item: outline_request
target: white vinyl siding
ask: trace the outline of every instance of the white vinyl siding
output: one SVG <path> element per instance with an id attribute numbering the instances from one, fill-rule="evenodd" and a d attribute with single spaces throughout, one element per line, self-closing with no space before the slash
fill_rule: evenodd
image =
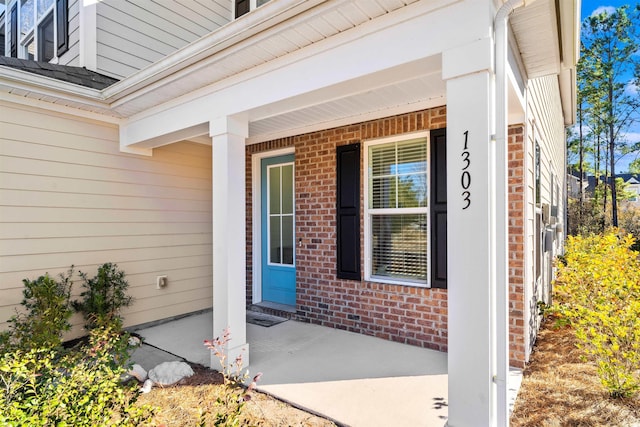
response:
<path id="1" fill-rule="evenodd" d="M 530 353 L 541 320 L 537 307 L 538 301 L 550 302 L 551 282 L 547 272 L 552 268 L 551 261 L 562 245 L 561 235 L 556 234 L 554 249 L 544 254 L 541 241 L 539 246 L 541 252 L 536 254 L 536 241 L 539 237 L 536 232 L 536 218 L 541 214 L 543 205 L 551 206 L 551 197 L 553 192 L 553 204 L 558 206 L 557 222 L 564 223 L 565 203 L 564 199 L 565 179 L 565 130 L 557 76 L 548 76 L 529 81 L 527 92 L 528 111 L 527 118 L 527 129 L 525 141 L 525 179 L 526 221 L 525 294 L 528 317 L 525 321 L 525 326 L 528 330 L 529 341 L 525 343 L 528 347 L 526 353 Z M 540 148 L 540 177 L 539 196 L 540 204 L 536 204 L 535 150 L 536 142 Z M 539 280 L 536 279 L 536 263 L 539 258 L 541 273 Z M 542 228 L 552 229 L 553 224 L 542 224 Z M 556 194 L 559 188 L 561 194 Z"/>
<path id="2" fill-rule="evenodd" d="M 231 21 L 231 0 L 202 1 L 146 0 L 105 0 L 97 4 L 97 71 L 101 73 L 121 79 L 153 63 Z"/>
<path id="3" fill-rule="evenodd" d="M 8 318 L 14 313 L 22 297 L 22 278 L 35 278 L 46 272 L 56 275 L 72 266 L 93 275 L 100 264 L 113 261 L 125 271 L 135 303 L 125 311 L 125 325 L 133 325 L 209 308 L 212 302 L 211 146 L 182 142 L 155 149 L 152 157 L 130 155 L 119 152 L 118 127 L 43 110 L 0 102 L 0 313 L 0 329 L 4 329 Z M 82 319 L 76 315 L 70 337 L 80 335 Z M 157 275 L 168 275 L 168 287 L 156 290 Z M 80 283 L 76 280 L 74 294 L 80 293 Z"/>

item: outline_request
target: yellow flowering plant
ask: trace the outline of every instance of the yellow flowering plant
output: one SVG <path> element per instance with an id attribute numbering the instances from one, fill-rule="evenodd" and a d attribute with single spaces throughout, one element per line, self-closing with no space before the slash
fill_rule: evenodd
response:
<path id="1" fill-rule="evenodd" d="M 558 275 L 554 285 L 555 305 L 550 311 L 557 313 L 575 329 L 580 348 L 595 361 L 602 384 L 613 397 L 630 397 L 640 389 L 640 260 L 638 252 L 632 250 L 635 241 L 631 235 L 621 235 L 617 229 L 612 229 L 602 235 L 570 236 L 566 243 L 566 252 L 558 264 Z"/>

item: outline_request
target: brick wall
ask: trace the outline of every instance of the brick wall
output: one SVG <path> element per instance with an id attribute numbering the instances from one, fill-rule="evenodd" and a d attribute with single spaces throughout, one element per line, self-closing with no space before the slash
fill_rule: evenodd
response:
<path id="1" fill-rule="evenodd" d="M 508 182 L 509 192 L 508 199 L 509 221 L 509 286 L 510 298 L 509 307 L 510 323 L 509 327 L 510 343 L 510 362 L 511 366 L 523 368 L 526 358 L 524 321 L 525 323 L 524 274 L 525 269 L 524 262 L 525 220 L 524 193 L 525 189 L 524 176 L 524 126 L 514 126 L 509 128 L 508 135 Z"/>
<path id="2" fill-rule="evenodd" d="M 251 154 L 287 147 L 295 147 L 296 213 L 296 240 L 302 239 L 302 245 L 296 248 L 297 288 L 297 319 L 303 321 L 365 334 L 399 342 L 447 351 L 447 290 L 336 279 L 336 147 L 370 139 L 446 127 L 446 107 L 431 109 L 252 145 L 247 148 L 247 304 L 251 304 L 252 220 L 251 203 L 252 197 Z M 361 221 L 361 253 L 364 254 L 364 227 Z M 362 198 L 366 187 L 361 165 Z M 514 295 L 523 290 L 521 284 L 512 288 Z M 517 298 L 521 314 L 523 296 Z M 512 352 L 512 357 L 521 357 L 521 352 Z M 517 271 L 512 269 L 512 273 L 524 272 L 521 266 Z M 514 335 L 518 331 L 512 328 Z"/>

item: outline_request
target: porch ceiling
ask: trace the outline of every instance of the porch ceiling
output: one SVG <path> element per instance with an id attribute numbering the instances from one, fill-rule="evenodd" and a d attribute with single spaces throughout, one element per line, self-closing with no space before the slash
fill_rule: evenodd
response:
<path id="1" fill-rule="evenodd" d="M 327 89 L 308 94 L 301 100 L 290 100 L 262 107 L 249 111 L 249 134 L 248 143 L 255 143 L 347 124 L 446 104 L 445 92 L 445 83 L 441 77 L 441 56 L 437 55 L 418 62 L 389 70 L 355 81 L 348 81 Z"/>

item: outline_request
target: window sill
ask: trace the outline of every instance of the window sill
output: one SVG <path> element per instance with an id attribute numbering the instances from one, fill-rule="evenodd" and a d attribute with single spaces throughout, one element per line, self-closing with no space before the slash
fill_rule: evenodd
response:
<path id="1" fill-rule="evenodd" d="M 370 277 L 365 277 L 365 281 L 373 283 L 378 283 L 394 285 L 411 287 L 426 288 L 431 288 L 430 284 L 427 282 L 414 281 L 406 280 L 395 279 L 379 276 L 368 276 Z"/>

